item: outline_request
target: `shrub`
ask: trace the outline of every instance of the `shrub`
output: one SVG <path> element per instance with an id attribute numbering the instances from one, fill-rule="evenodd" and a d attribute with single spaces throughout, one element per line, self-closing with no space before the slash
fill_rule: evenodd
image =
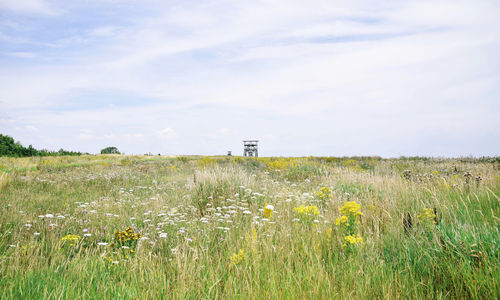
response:
<path id="1" fill-rule="evenodd" d="M 109 146 L 111 147 L 107 147 L 101 150 L 101 154 L 120 154 L 119 149 L 118 151 L 117 147 Z"/>

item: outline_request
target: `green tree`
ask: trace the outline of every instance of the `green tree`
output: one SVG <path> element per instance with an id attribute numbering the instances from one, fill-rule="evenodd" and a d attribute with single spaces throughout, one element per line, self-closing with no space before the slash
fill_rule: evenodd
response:
<path id="1" fill-rule="evenodd" d="M 46 156 L 69 155 L 81 155 L 80 152 L 67 151 L 61 148 L 58 152 L 42 149 L 44 150 L 36 150 L 31 144 L 27 147 L 22 146 L 19 142 L 15 142 L 13 138 L 7 135 L 0 134 L 0 156 L 20 157 L 35 156 Z"/>
<path id="2" fill-rule="evenodd" d="M 5 135 L 0 134 L 0 156 L 9 156 L 18 157 L 27 156 L 28 150 L 29 149 L 24 148 L 20 143 L 16 143 L 12 137 Z"/>
<path id="3" fill-rule="evenodd" d="M 101 150 L 101 154 L 120 154 L 119 150 L 115 147 L 109 146 L 111 147 L 107 147 Z"/>

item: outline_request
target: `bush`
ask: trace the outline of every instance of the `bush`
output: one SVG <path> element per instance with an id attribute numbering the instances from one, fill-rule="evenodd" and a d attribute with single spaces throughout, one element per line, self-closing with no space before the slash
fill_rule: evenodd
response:
<path id="1" fill-rule="evenodd" d="M 107 147 L 101 150 L 101 154 L 120 154 L 119 150 L 115 147 L 109 146 L 111 147 Z"/>

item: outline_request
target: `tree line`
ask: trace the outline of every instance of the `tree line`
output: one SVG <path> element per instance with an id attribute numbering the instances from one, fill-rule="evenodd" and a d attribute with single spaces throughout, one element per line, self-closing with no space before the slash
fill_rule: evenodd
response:
<path id="1" fill-rule="evenodd" d="M 32 145 L 25 147 L 21 144 L 19 142 L 15 142 L 13 138 L 7 135 L 0 134 L 0 156 L 19 157 L 44 156 L 51 156 L 66 155 L 77 156 L 82 154 L 81 152 L 69 151 L 62 149 L 62 148 L 58 151 L 50 151 L 45 149 L 39 150 L 35 149 Z"/>

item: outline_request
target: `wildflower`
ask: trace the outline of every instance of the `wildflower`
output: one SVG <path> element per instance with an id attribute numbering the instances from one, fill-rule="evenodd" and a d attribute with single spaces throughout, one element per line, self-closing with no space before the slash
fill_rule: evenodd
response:
<path id="1" fill-rule="evenodd" d="M 132 242 L 137 240 L 143 236 L 139 233 L 134 233 L 132 228 L 130 226 L 125 229 L 126 230 L 120 231 L 116 231 L 114 235 L 114 239 L 120 244 L 122 244 Z"/>
<path id="2" fill-rule="evenodd" d="M 71 247 L 81 238 L 79 235 L 73 235 L 69 234 L 67 235 L 60 240 L 64 242 L 65 243 L 67 241 Z"/>
<path id="3" fill-rule="evenodd" d="M 308 216 L 318 215 L 320 214 L 318 209 L 317 206 L 310 206 L 300 205 L 299 207 L 295 207 L 294 210 L 300 215 L 298 216 L 310 215 Z"/>
<path id="4" fill-rule="evenodd" d="M 323 201 L 324 201 L 330 198 L 332 193 L 331 189 L 328 187 L 321 187 L 319 191 L 315 193 L 315 196 L 319 199 Z"/>
<path id="5" fill-rule="evenodd" d="M 263 211 L 264 218 L 269 219 L 271 218 L 273 213 L 274 207 L 273 205 L 266 203 Z"/>
<path id="6" fill-rule="evenodd" d="M 340 209 L 339 207 L 339 211 L 342 215 L 361 216 L 362 214 L 362 212 L 358 210 L 360 210 L 362 206 L 354 201 L 347 201 Z"/>
<path id="7" fill-rule="evenodd" d="M 105 246 L 109 244 L 106 242 L 98 242 L 97 245 L 101 246 Z"/>
<path id="8" fill-rule="evenodd" d="M 234 253 L 230 258 L 231 265 L 236 265 L 240 263 L 244 258 L 245 254 L 243 249 L 240 249 L 238 253 Z"/>
<path id="9" fill-rule="evenodd" d="M 320 214 L 318 208 L 315 206 L 309 206 L 301 205 L 298 207 L 293 208 L 298 215 L 300 221 L 310 224 L 311 222 L 316 223 L 320 222 L 315 218 Z"/>
<path id="10" fill-rule="evenodd" d="M 338 226 L 345 224 L 347 226 L 349 226 L 348 220 L 349 220 L 347 216 L 344 215 L 340 217 L 335 220 L 335 225 Z"/>
<path id="11" fill-rule="evenodd" d="M 345 242 L 342 246 L 342 247 L 346 247 L 349 245 L 360 244 L 364 244 L 363 239 L 363 238 L 358 235 L 360 234 L 353 234 L 345 237 Z"/>
<path id="12" fill-rule="evenodd" d="M 167 238 L 167 233 L 160 233 L 159 236 L 161 238 Z"/>
<path id="13" fill-rule="evenodd" d="M 424 208 L 423 212 L 421 213 L 417 216 L 419 221 L 425 224 L 434 224 L 438 223 L 436 221 L 437 218 L 436 215 L 433 210 L 433 209 L 428 208 Z"/>
<path id="14" fill-rule="evenodd" d="M 245 238 L 247 242 L 250 246 L 253 251 L 257 250 L 256 249 L 257 243 L 257 232 L 255 228 L 253 228 L 251 234 L 247 233 L 245 234 Z"/>

